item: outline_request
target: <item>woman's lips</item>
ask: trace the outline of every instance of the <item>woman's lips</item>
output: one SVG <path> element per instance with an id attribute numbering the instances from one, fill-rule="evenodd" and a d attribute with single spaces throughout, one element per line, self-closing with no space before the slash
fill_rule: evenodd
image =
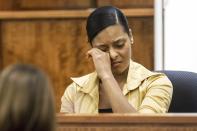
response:
<path id="1" fill-rule="evenodd" d="M 112 62 L 112 67 L 116 67 L 120 65 L 122 63 L 120 62 Z"/>

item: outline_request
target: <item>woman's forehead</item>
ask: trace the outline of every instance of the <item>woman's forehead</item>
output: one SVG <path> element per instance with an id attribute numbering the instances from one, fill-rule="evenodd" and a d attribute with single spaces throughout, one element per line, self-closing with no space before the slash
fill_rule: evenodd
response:
<path id="1" fill-rule="evenodd" d="M 93 43 L 102 42 L 100 43 L 107 42 L 113 42 L 123 38 L 127 38 L 128 37 L 127 33 L 126 33 L 121 25 L 117 24 L 115 25 L 113 25 L 106 28 L 100 32 L 99 33 L 93 40 L 92 43 Z"/>

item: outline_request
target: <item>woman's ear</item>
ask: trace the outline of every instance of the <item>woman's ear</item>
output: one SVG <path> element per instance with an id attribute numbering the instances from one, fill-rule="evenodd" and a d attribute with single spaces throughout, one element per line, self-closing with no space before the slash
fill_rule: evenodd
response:
<path id="1" fill-rule="evenodd" d="M 134 41 L 131 28 L 129 28 L 130 38 L 131 44 L 135 43 L 134 42 Z"/>

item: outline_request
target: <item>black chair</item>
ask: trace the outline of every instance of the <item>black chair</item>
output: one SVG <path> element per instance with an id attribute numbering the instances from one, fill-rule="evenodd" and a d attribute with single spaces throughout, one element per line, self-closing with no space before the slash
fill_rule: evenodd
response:
<path id="1" fill-rule="evenodd" d="M 171 103 L 169 110 L 169 112 L 174 113 L 188 113 L 197 112 L 197 73 L 184 71 L 173 71 L 167 70 L 165 71 L 158 71 L 165 73 L 171 81 L 173 85 L 173 95 Z"/>

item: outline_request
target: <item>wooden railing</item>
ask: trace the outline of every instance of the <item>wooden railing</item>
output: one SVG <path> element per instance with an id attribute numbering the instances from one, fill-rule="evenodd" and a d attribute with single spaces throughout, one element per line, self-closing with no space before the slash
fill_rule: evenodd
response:
<path id="1" fill-rule="evenodd" d="M 58 114 L 57 117 L 58 128 L 57 131 L 134 131 L 186 131 L 196 131 L 197 129 L 197 114 L 160 114 L 152 115 L 130 114 L 110 114 L 88 115 L 70 115 Z"/>
<path id="2" fill-rule="evenodd" d="M 48 19 L 61 18 L 86 18 L 90 13 L 94 9 L 89 9 L 85 10 L 57 10 L 39 11 L 0 11 L 0 19 L 43 19 L 50 18 Z M 153 16 L 154 12 L 155 11 L 151 8 L 138 8 L 134 9 L 122 9 L 122 10 L 126 16 L 131 17 L 140 17 Z"/>

